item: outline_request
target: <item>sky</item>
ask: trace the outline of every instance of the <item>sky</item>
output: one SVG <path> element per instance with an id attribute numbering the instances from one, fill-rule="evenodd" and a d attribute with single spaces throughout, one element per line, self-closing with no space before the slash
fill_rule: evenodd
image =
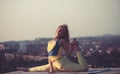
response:
<path id="1" fill-rule="evenodd" d="M 97 36 L 108 34 L 114 34 L 112 35 L 120 34 L 120 0 L 0 0 L 0 41 L 19 40 L 32 40 L 36 38 L 40 38 L 44 37 L 48 38 L 49 37 L 53 37 L 55 32 L 55 31 L 59 25 L 66 23 L 68 25 L 70 34 L 70 37 Z"/>

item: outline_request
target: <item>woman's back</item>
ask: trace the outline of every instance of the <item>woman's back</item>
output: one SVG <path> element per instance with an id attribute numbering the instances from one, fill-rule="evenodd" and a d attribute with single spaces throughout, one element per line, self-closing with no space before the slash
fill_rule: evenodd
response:
<path id="1" fill-rule="evenodd" d="M 49 58 L 53 61 L 54 61 L 62 57 L 62 52 L 63 48 L 60 44 L 60 40 L 52 40 L 48 42 L 48 47 L 47 48 L 48 54 L 48 58 Z"/>

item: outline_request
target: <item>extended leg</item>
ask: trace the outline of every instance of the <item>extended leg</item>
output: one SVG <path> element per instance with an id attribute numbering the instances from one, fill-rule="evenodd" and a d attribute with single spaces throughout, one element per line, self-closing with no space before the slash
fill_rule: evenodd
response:
<path id="1" fill-rule="evenodd" d="M 48 72 L 50 68 L 49 69 L 49 64 L 47 64 L 45 65 L 40 66 L 29 68 L 28 67 L 28 71 L 33 72 L 37 71 Z"/>

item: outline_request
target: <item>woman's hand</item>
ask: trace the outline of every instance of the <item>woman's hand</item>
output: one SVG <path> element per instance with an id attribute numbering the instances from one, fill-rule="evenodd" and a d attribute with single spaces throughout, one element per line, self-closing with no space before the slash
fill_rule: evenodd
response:
<path id="1" fill-rule="evenodd" d="M 71 45 L 78 46 L 79 46 L 79 42 L 75 39 L 73 39 L 73 42 L 72 40 Z"/>

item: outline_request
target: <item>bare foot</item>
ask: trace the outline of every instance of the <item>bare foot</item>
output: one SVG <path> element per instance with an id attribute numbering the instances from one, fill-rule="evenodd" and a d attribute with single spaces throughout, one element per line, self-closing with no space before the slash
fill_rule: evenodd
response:
<path id="1" fill-rule="evenodd" d="M 19 71 L 24 71 L 24 72 L 28 71 L 28 68 L 22 67 L 17 67 L 15 68 Z"/>

